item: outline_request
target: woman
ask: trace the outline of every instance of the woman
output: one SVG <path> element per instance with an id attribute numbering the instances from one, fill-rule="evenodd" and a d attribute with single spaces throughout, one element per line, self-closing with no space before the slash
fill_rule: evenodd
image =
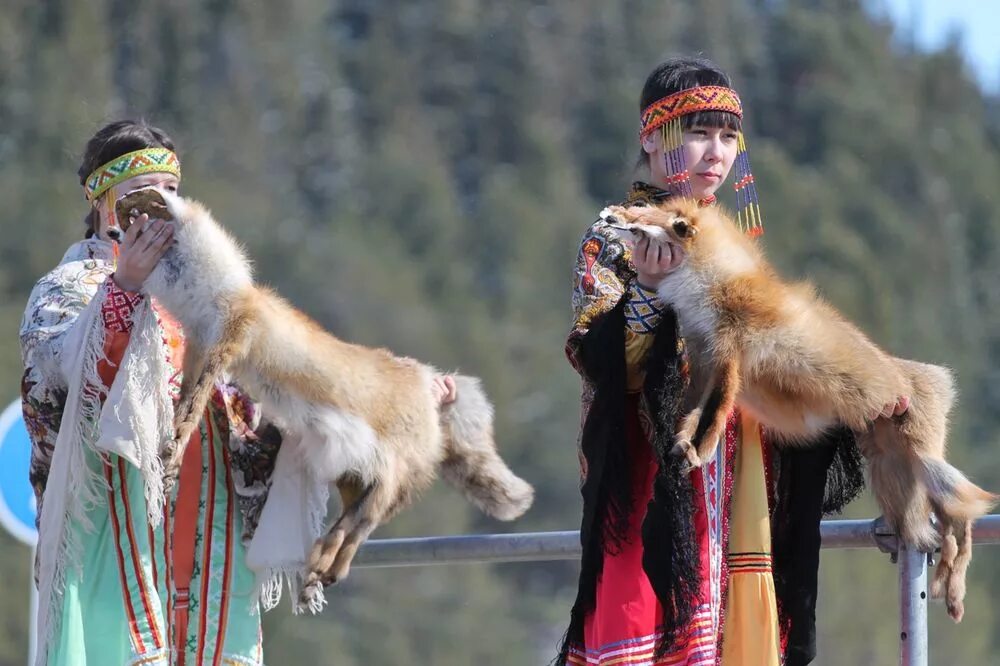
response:
<path id="1" fill-rule="evenodd" d="M 187 449 L 175 495 L 164 498 L 157 445 L 172 433 L 156 431 L 156 423 L 170 423 L 171 402 L 180 387 L 184 334 L 165 312 L 155 309 L 140 289 L 171 243 L 171 226 L 140 216 L 117 245 L 108 235 L 115 226 L 114 201 L 125 192 L 149 185 L 177 191 L 181 173 L 173 142 L 163 131 L 140 122 L 122 121 L 105 126 L 88 142 L 78 174 L 91 208 L 86 218 L 86 238 L 70 247 L 57 268 L 41 279 L 33 290 L 20 330 L 23 364 L 22 404 L 33 443 L 31 470 L 40 519 L 39 561 L 39 664 L 82 666 L 134 664 L 262 664 L 257 580 L 246 564 L 246 548 L 260 517 L 281 439 L 275 427 L 262 424 L 256 406 L 234 386 L 220 385 Z M 439 398 L 453 400 L 455 389 L 451 378 L 438 378 Z M 158 335 L 142 335 L 147 320 Z"/>
<path id="2" fill-rule="evenodd" d="M 132 340 L 133 316 L 146 302 L 140 288 L 173 239 L 170 225 L 141 218 L 118 246 L 109 238 L 115 199 L 129 190 L 152 185 L 176 191 L 180 181 L 180 166 L 172 141 L 163 131 L 140 122 L 120 121 L 102 128 L 88 143 L 78 174 L 91 208 L 86 218 L 86 239 L 71 246 L 57 268 L 41 279 L 30 296 L 20 335 L 25 372 L 21 390 L 24 412 L 33 443 L 31 476 L 39 506 L 39 664 L 262 664 L 260 622 L 255 612 L 255 578 L 244 563 L 242 537 L 251 535 L 281 436 L 271 427 L 260 428 L 256 407 L 233 387 L 221 386 L 191 442 L 175 497 L 164 500 L 155 452 L 128 445 L 129 437 L 109 437 L 103 431 L 110 411 L 102 408 L 109 394 L 116 395 L 123 357 Z M 176 395 L 183 351 L 183 333 L 163 312 L 157 312 L 161 335 L 151 348 L 170 368 L 169 392 Z M 135 393 L 150 387 L 125 386 L 123 395 L 140 399 Z"/>
<path id="3" fill-rule="evenodd" d="M 672 312 L 659 302 L 654 286 L 684 259 L 668 247 L 651 248 L 646 241 L 629 248 L 600 221 L 585 233 L 578 256 L 573 296 L 575 322 L 567 343 L 567 356 L 583 378 L 583 421 L 580 442 L 584 505 L 581 535 L 584 550 L 578 593 L 559 661 L 566 664 L 748 665 L 809 664 L 815 653 L 814 618 L 821 514 L 839 509 L 859 491 L 863 482 L 860 460 L 853 438 L 843 432 L 807 450 L 777 452 L 762 441 L 759 425 L 747 415 L 732 414 L 716 458 L 688 475 L 669 453 L 686 381 L 683 348 Z M 761 234 L 760 213 L 742 131 L 742 105 L 726 74 L 706 59 L 677 58 L 660 65 L 648 77 L 641 94 L 641 163 L 648 167 L 650 181 L 634 183 L 626 202 L 651 205 L 669 196 L 691 196 L 706 206 L 715 204 L 715 192 L 736 167 L 735 187 L 740 221 L 749 234 Z M 903 400 L 886 408 L 888 414 L 906 409 Z"/>

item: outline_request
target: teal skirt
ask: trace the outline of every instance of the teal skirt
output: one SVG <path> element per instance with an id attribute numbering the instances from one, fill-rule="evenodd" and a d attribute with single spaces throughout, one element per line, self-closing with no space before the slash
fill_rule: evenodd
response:
<path id="1" fill-rule="evenodd" d="M 196 521 L 191 525 L 193 510 L 178 515 L 177 492 L 169 502 L 162 524 L 154 529 L 149 525 L 143 483 L 139 470 L 120 457 L 91 454 L 88 462 L 108 483 L 103 503 L 88 511 L 94 529 L 85 531 L 80 525 L 70 525 L 82 547 L 82 563 L 67 566 L 64 596 L 47 662 L 53 666 L 181 666 L 224 665 L 257 666 L 263 664 L 260 619 L 255 598 L 255 576 L 245 565 L 245 550 L 240 538 L 243 520 L 233 488 L 230 461 L 225 439 L 209 417 L 201 421 L 201 447 L 189 446 L 187 453 L 202 458 Z M 187 558 L 183 568 L 190 573 L 190 586 L 178 586 L 177 558 Z M 190 544 L 193 529 L 193 555 L 171 547 L 181 530 L 187 530 L 181 541 Z M 198 478 L 182 474 L 178 492 L 186 494 L 183 484 Z"/>

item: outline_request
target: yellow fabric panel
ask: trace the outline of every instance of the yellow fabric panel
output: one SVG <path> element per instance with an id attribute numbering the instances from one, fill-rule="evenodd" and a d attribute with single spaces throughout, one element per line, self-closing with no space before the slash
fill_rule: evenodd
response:
<path id="1" fill-rule="evenodd" d="M 729 563 L 730 567 L 725 624 L 723 630 L 723 666 L 780 666 L 780 634 L 778 624 L 775 592 L 770 562 L 771 540 L 762 446 L 759 424 L 749 416 L 742 414 L 734 474 L 732 503 L 729 524 Z"/>
<path id="2" fill-rule="evenodd" d="M 642 363 L 654 340 L 654 335 L 650 333 L 638 333 L 626 327 L 625 334 L 625 350 L 627 390 L 632 392 L 641 390 L 644 380 L 644 373 L 642 369 Z"/>

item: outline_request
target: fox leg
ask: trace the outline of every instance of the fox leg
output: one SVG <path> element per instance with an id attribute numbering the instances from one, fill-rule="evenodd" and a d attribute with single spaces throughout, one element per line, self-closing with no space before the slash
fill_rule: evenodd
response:
<path id="1" fill-rule="evenodd" d="M 194 345 L 188 345 L 184 352 L 183 377 L 178 398 L 174 410 L 174 421 L 175 431 L 178 425 L 189 420 L 193 404 L 193 397 L 197 379 L 204 369 L 206 355 L 203 349 Z"/>
<path id="2" fill-rule="evenodd" d="M 381 483 L 375 483 L 357 504 L 357 509 L 353 514 L 343 543 L 332 564 L 324 573 L 324 583 L 337 583 L 347 577 L 351 563 L 359 547 L 367 540 L 370 535 L 391 513 L 396 503 L 397 494 Z"/>
<path id="3" fill-rule="evenodd" d="M 947 590 L 949 580 L 955 565 L 955 560 L 958 553 L 958 545 L 953 526 L 948 522 L 944 522 L 938 527 L 941 538 L 941 544 L 937 567 L 930 585 L 931 598 L 943 598 Z"/>
<path id="4" fill-rule="evenodd" d="M 172 489 L 179 475 L 181 462 L 193 429 L 186 428 L 182 432 L 178 424 L 190 422 L 193 393 L 199 376 L 203 369 L 205 356 L 201 348 L 192 344 L 185 349 L 183 365 L 183 376 L 178 399 L 174 407 L 174 428 L 175 436 L 165 446 L 160 455 L 164 461 L 164 476 L 165 490 L 169 493 Z"/>
<path id="5" fill-rule="evenodd" d="M 702 461 L 692 443 L 697 427 L 702 415 L 702 407 L 696 407 L 681 419 L 681 423 L 675 438 L 675 444 L 671 452 L 675 456 L 684 456 L 692 468 L 701 467 Z"/>
<path id="6" fill-rule="evenodd" d="M 202 414 L 207 406 L 215 383 L 232 364 L 244 352 L 249 328 L 249 319 L 245 317 L 235 317 L 226 323 L 221 341 L 204 351 L 204 363 L 200 364 L 198 359 L 191 359 L 192 368 L 196 368 L 198 363 L 202 366 L 200 371 L 190 376 L 186 374 L 182 382 L 181 397 L 175 410 L 175 418 L 174 423 L 176 435 L 172 449 L 168 452 L 164 466 L 164 474 L 170 485 L 178 477 L 184 452 L 191 435 L 198 426 Z M 185 371 L 188 364 L 185 358 Z"/>
<path id="7" fill-rule="evenodd" d="M 364 488 L 359 480 L 349 479 L 338 481 L 337 485 L 341 495 L 342 507 L 342 514 L 323 538 L 318 540 L 314 545 L 307 562 L 309 573 L 305 581 L 304 589 L 321 582 L 326 583 L 325 574 L 330 568 L 341 549 L 348 532 L 354 520 L 353 516 L 357 513 L 361 501 L 371 492 L 371 488 Z"/>
<path id="8" fill-rule="evenodd" d="M 319 581 L 326 585 L 334 584 L 341 581 L 347 577 L 351 563 L 359 547 L 378 526 L 389 512 L 394 503 L 394 494 L 388 491 L 385 485 L 376 482 L 362 490 L 353 504 L 347 508 L 325 537 L 315 545 L 309 559 L 308 566 L 309 572 L 305 581 L 306 589 Z"/>
<path id="9" fill-rule="evenodd" d="M 714 456 L 720 438 L 724 432 L 727 419 L 734 406 L 739 387 L 739 366 L 738 357 L 733 357 L 722 360 L 713 373 L 702 395 L 698 406 L 685 416 L 677 433 L 673 454 L 685 456 L 692 467 L 699 467 Z"/>
<path id="10" fill-rule="evenodd" d="M 964 611 L 964 599 L 966 591 L 966 573 L 971 560 L 972 538 L 972 521 L 958 519 L 953 521 L 943 518 L 945 522 L 941 529 L 942 539 L 939 560 L 930 588 L 932 598 L 944 598 L 949 616 L 957 622 L 961 621 Z"/>
<path id="11" fill-rule="evenodd" d="M 956 520 L 954 530 L 957 550 L 948 579 L 945 600 L 948 613 L 955 622 L 960 622 L 964 614 L 964 605 L 963 601 L 966 593 L 966 579 L 967 571 L 972 555 L 972 522 L 968 520 Z"/>

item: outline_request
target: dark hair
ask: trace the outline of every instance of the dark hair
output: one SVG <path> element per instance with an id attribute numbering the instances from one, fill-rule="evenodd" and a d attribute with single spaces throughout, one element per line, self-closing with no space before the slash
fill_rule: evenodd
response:
<path id="1" fill-rule="evenodd" d="M 664 62 L 655 68 L 646 79 L 640 96 L 639 107 L 640 113 L 653 103 L 665 97 L 690 88 L 701 86 L 722 86 L 732 88 L 730 77 L 709 59 L 694 57 L 675 57 Z M 726 128 L 741 131 L 741 119 L 732 113 L 721 111 L 701 111 L 680 117 L 684 130 L 697 126 Z M 647 155 L 640 149 L 638 164 L 647 164 Z"/>
<path id="2" fill-rule="evenodd" d="M 83 186 L 88 176 L 100 166 L 124 154 L 145 148 L 160 147 L 175 150 L 174 141 L 162 130 L 152 126 L 141 120 L 120 120 L 104 126 L 87 142 L 82 161 L 78 170 L 80 185 Z M 96 232 L 95 210 L 91 208 L 85 219 L 87 230 L 85 237 L 90 239 Z"/>

